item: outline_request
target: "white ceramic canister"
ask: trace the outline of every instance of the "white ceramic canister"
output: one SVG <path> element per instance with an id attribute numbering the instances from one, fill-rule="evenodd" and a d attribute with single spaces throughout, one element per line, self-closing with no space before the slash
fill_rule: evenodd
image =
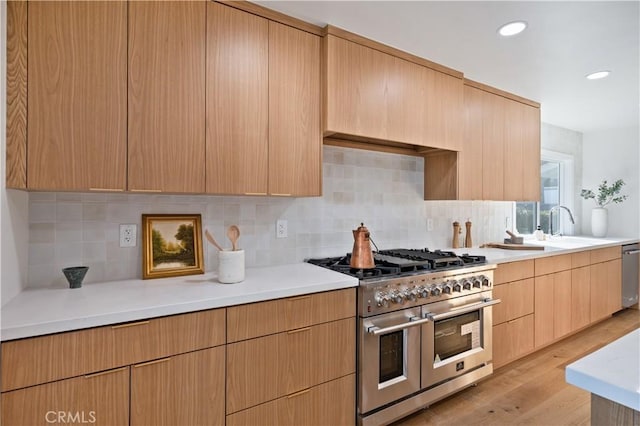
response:
<path id="1" fill-rule="evenodd" d="M 219 282 L 229 284 L 244 281 L 245 277 L 245 254 L 244 250 L 224 250 L 218 252 L 218 278 Z"/>

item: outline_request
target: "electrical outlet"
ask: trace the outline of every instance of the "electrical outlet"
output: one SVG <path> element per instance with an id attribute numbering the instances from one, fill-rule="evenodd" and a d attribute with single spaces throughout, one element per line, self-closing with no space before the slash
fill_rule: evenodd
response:
<path id="1" fill-rule="evenodd" d="M 135 247 L 137 244 L 137 226 L 134 224 L 120 224 L 120 232 L 119 243 L 120 247 Z"/>
<path id="2" fill-rule="evenodd" d="M 433 219 L 429 218 L 428 220 L 427 218 L 427 231 L 433 231 L 434 225 Z"/>
<path id="3" fill-rule="evenodd" d="M 287 220 L 277 220 L 276 225 L 276 238 L 287 238 L 288 236 L 288 224 Z"/>

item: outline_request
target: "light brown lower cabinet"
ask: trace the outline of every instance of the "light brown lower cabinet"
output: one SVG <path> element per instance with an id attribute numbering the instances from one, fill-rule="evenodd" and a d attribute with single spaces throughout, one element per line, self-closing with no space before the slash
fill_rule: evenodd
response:
<path id="1" fill-rule="evenodd" d="M 605 262 L 592 264 L 590 268 L 591 274 L 591 283 L 590 281 L 591 296 L 590 313 L 592 322 L 604 318 L 621 309 L 621 290 L 621 259 L 615 259 Z"/>
<path id="2" fill-rule="evenodd" d="M 590 310 L 591 290 L 591 270 L 590 265 L 572 269 L 571 286 L 571 325 L 572 331 L 582 328 L 590 324 L 591 320 Z"/>
<path id="3" fill-rule="evenodd" d="M 498 368 L 530 352 L 534 349 L 534 315 L 530 314 L 513 320 L 502 323 L 493 327 L 493 360 L 494 368 Z"/>
<path id="4" fill-rule="evenodd" d="M 221 346 L 139 364 L 131 366 L 131 416 L 130 425 L 135 426 L 147 425 L 151 426 L 172 425 L 224 425 L 225 417 L 225 347 Z"/>
<path id="5" fill-rule="evenodd" d="M 571 270 L 568 270 L 559 272 L 535 277 L 535 347 L 539 347 L 544 346 L 557 339 L 571 332 Z"/>
<path id="6" fill-rule="evenodd" d="M 306 389 L 292 394 L 227 416 L 226 421 L 227 426 L 248 426 L 252 425 L 297 426 L 302 425 L 313 426 L 330 425 L 335 426 L 355 424 L 355 374 L 351 374 L 341 378 Z"/>
<path id="7" fill-rule="evenodd" d="M 259 404 L 302 391 L 311 387 L 355 372 L 355 318 L 349 318 L 340 320 L 239 342 L 227 345 L 227 395 L 226 412 L 230 414 Z"/>
<path id="8" fill-rule="evenodd" d="M 129 366 L 103 372 L 39 385 L 2 393 L 2 424 L 9 426 L 30 426 L 60 424 L 85 424 L 112 426 L 124 426 L 129 424 Z M 74 362 L 70 358 L 67 362 Z"/>

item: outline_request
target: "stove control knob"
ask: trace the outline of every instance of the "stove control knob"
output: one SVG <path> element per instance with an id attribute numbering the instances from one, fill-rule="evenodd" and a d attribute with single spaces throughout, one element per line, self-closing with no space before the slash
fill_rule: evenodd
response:
<path id="1" fill-rule="evenodd" d="M 390 298 L 384 293 L 377 293 L 375 297 L 376 303 L 378 307 L 382 307 L 386 308 L 389 307 L 390 303 Z"/>
<path id="2" fill-rule="evenodd" d="M 481 282 L 480 278 L 474 277 L 472 284 L 473 284 L 473 288 L 481 288 L 482 283 Z"/>
<path id="3" fill-rule="evenodd" d="M 418 297 L 423 298 L 428 298 L 430 293 L 428 289 L 423 286 L 419 286 L 418 289 Z"/>
<path id="4" fill-rule="evenodd" d="M 396 291 L 392 296 L 392 301 L 395 303 L 400 304 L 404 303 L 404 298 L 400 292 L 398 291 Z"/>
<path id="5" fill-rule="evenodd" d="M 490 287 L 491 285 L 491 283 L 488 277 L 483 275 L 483 276 L 480 277 L 481 283 L 482 281 L 482 286 L 486 287 Z"/>
<path id="6" fill-rule="evenodd" d="M 405 290 L 404 294 L 404 298 L 408 301 L 415 301 L 417 297 L 417 292 L 415 288 L 411 289 L 409 289 Z"/>
<path id="7" fill-rule="evenodd" d="M 472 285 L 470 281 L 469 280 L 465 280 L 463 283 L 463 289 L 466 290 L 470 290 Z"/>
<path id="8" fill-rule="evenodd" d="M 441 289 L 436 287 L 435 287 L 431 289 L 431 295 L 434 296 L 439 296 L 441 293 Z"/>
<path id="9" fill-rule="evenodd" d="M 442 289 L 442 292 L 445 294 L 451 294 L 452 292 L 452 287 L 449 285 L 444 285 Z"/>
<path id="10" fill-rule="evenodd" d="M 462 290 L 462 285 L 460 283 L 456 282 L 453 286 L 453 291 L 456 292 L 461 292 Z"/>

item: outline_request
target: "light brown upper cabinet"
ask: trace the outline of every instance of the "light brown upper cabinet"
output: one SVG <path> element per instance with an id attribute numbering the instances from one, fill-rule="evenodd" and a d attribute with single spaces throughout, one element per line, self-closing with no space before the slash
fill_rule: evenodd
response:
<path id="1" fill-rule="evenodd" d="M 207 171 L 206 188 L 207 193 L 234 194 L 254 193 L 267 195 L 268 190 L 268 172 L 269 102 L 268 98 L 269 62 L 269 20 L 218 3 L 208 2 L 207 7 L 207 99 L 206 124 L 207 131 L 206 166 Z"/>
<path id="2" fill-rule="evenodd" d="M 394 50 L 387 47 L 335 28 L 328 27 L 323 46 L 325 59 L 324 136 L 393 145 L 397 143 L 453 150 L 459 150 L 462 134 L 459 122 L 462 112 L 462 74 L 451 70 L 449 74 L 412 61 L 409 55 L 396 50 L 397 56 L 382 50 Z M 353 41 L 354 38 L 363 43 L 377 45 L 379 49 Z M 429 62 L 416 57 L 417 62 Z"/>
<path id="3" fill-rule="evenodd" d="M 220 4 L 211 2 L 207 6 L 207 124 L 207 178 L 206 191 L 210 193 L 232 194 L 308 196 L 321 194 L 320 69 L 320 40 L 318 36 Z"/>
<path id="4" fill-rule="evenodd" d="M 84 190 L 97 189 L 124 190 L 126 185 L 127 59 L 127 2 L 49 2 L 29 1 L 28 6 L 28 27 L 27 160 L 27 188 L 37 190 Z"/>
<path id="5" fill-rule="evenodd" d="M 463 145 L 458 157 L 458 199 L 470 199 L 520 201 L 539 201 L 540 175 L 540 113 L 538 104 L 469 80 L 464 89 L 464 130 Z"/>
<path id="6" fill-rule="evenodd" d="M 321 196 L 321 152 L 322 144 L 320 126 L 320 37 L 271 21 L 269 26 L 269 193 L 273 195 L 314 196 Z"/>
<path id="7" fill-rule="evenodd" d="M 187 193 L 202 193 L 205 189 L 205 67 L 206 43 L 206 1 L 174 2 L 129 2 L 129 12 L 128 133 L 128 189 L 134 191 L 155 191 Z"/>

